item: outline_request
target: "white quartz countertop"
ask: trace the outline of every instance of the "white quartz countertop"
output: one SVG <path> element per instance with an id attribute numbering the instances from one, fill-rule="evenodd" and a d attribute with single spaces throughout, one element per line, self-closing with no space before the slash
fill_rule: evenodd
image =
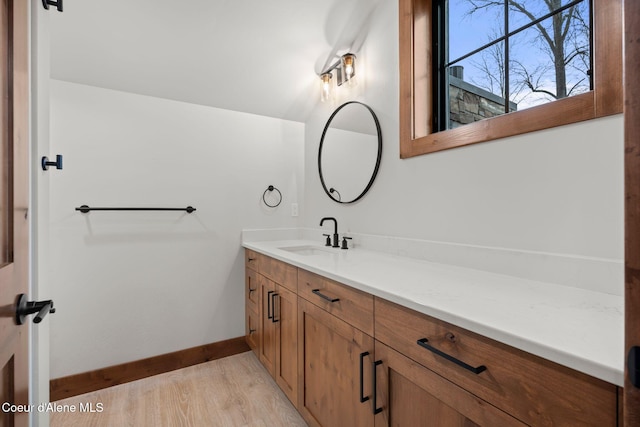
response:
<path id="1" fill-rule="evenodd" d="M 534 281 L 498 274 L 371 251 L 359 248 L 343 250 L 321 246 L 315 242 L 298 240 L 243 242 L 244 247 L 302 268 L 485 336 L 619 386 L 624 385 L 624 297 L 564 286 Z M 315 250 L 298 252 L 282 249 L 314 246 Z"/>

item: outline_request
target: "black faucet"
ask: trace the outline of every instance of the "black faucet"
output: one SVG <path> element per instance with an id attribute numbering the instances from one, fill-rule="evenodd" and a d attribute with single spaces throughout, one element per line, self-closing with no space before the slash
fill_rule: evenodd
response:
<path id="1" fill-rule="evenodd" d="M 339 243 L 338 228 L 337 221 L 335 218 L 331 217 L 324 217 L 326 218 L 322 218 L 320 222 L 320 226 L 322 226 L 325 220 L 330 220 L 334 222 L 334 227 L 333 242 L 332 247 L 338 248 L 339 247 Z"/>

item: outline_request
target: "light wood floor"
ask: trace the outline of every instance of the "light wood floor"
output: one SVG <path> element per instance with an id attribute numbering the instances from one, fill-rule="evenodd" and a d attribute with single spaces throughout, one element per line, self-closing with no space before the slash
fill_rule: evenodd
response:
<path id="1" fill-rule="evenodd" d="M 52 413 L 51 418 L 51 427 L 99 426 L 112 427 L 132 426 L 136 427 L 181 426 L 207 427 L 212 426 L 266 426 L 308 426 L 256 358 L 252 351 L 190 367 L 58 401 L 62 405 L 76 405 L 92 403 L 94 408 L 101 402 L 105 410 L 100 413 Z"/>

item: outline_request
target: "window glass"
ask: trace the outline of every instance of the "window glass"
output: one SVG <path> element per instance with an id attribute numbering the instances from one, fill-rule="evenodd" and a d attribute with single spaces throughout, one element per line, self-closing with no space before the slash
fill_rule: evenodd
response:
<path id="1" fill-rule="evenodd" d="M 575 0 L 509 0 L 509 11 L 510 31 L 522 27 L 532 22 L 533 20 L 542 18 L 551 13 L 555 12 L 571 3 L 575 3 Z M 481 3 L 486 4 L 491 2 L 483 0 Z M 561 16 L 567 16 L 564 12 Z M 468 4 L 470 0 L 465 0 Z M 491 3 L 496 3 L 492 1 Z"/>
<path id="2" fill-rule="evenodd" d="M 437 132 L 510 112 L 518 111 L 592 90 L 591 3 L 586 0 L 441 0 L 435 6 L 436 24 L 433 50 L 435 54 L 434 93 L 434 127 Z"/>
<path id="3" fill-rule="evenodd" d="M 449 88 L 449 108 L 445 108 L 445 114 L 449 112 L 449 124 L 447 129 L 451 129 L 480 120 L 505 114 L 505 89 L 504 85 L 505 79 L 503 67 L 497 66 L 496 58 L 500 58 L 504 51 L 504 42 L 499 42 L 463 60 L 448 68 Z M 510 111 L 516 111 L 517 105 L 510 102 Z"/>
<path id="4" fill-rule="evenodd" d="M 592 89 L 591 74 L 591 52 L 588 29 L 584 32 L 578 28 L 574 31 L 568 31 L 567 36 L 559 49 L 551 49 L 547 42 L 540 43 L 541 31 L 552 35 L 555 17 L 551 17 L 543 21 L 537 26 L 531 27 L 513 36 L 510 40 L 511 55 L 510 62 L 511 99 L 518 104 L 519 110 L 546 103 L 559 99 L 587 92 Z"/>
<path id="5" fill-rule="evenodd" d="M 474 11 L 470 0 L 449 0 L 448 5 L 448 15 L 449 57 L 452 59 L 458 58 L 481 47 L 489 41 L 504 35 L 504 7 L 497 7 L 481 8 Z"/>

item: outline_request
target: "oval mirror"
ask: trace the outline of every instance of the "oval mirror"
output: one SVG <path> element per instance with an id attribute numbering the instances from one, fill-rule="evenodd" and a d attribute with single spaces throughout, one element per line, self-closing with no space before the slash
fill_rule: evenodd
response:
<path id="1" fill-rule="evenodd" d="M 338 107 L 332 114 L 325 125 L 320 143 L 318 157 L 318 165 L 320 180 L 327 195 L 336 202 L 345 204 L 355 202 L 364 196 L 371 186 L 378 172 L 382 150 L 382 137 L 379 122 L 373 110 L 365 104 L 355 101 L 350 101 Z"/>

